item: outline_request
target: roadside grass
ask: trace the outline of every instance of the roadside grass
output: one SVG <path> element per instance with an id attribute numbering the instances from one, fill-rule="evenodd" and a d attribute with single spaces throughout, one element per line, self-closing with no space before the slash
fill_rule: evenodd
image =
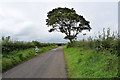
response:
<path id="1" fill-rule="evenodd" d="M 6 54 L 2 55 L 2 72 L 3 72 L 17 65 L 18 64 L 19 64 L 32 58 L 35 57 L 35 52 L 34 48 L 30 48 L 28 49 L 17 51 L 13 51 L 8 54 Z M 43 47 L 39 48 L 39 50 L 38 55 L 39 55 L 52 49 L 58 47 L 56 46 L 46 46 L 48 47 Z"/>
<path id="2" fill-rule="evenodd" d="M 102 55 L 101 52 L 98 52 L 98 53 L 94 50 L 90 49 L 86 49 L 86 50 L 82 48 L 66 48 L 66 46 L 64 46 L 64 52 L 67 64 L 69 78 L 111 78 L 118 77 L 118 58 L 115 54 L 111 54 L 106 52 L 105 51 Z"/>

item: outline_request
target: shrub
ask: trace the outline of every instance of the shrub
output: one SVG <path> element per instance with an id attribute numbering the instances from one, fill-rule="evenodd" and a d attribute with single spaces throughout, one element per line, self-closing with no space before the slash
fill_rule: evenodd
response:
<path id="1" fill-rule="evenodd" d="M 119 34 L 117 38 L 115 35 L 116 35 L 113 31 L 113 34 L 110 34 L 110 29 L 109 27 L 105 33 L 105 27 L 103 30 L 103 33 L 99 33 L 97 37 L 96 35 L 96 39 L 93 39 L 91 36 L 87 38 L 87 40 L 84 39 L 79 41 L 74 41 L 72 44 L 70 43 L 67 44 L 67 48 L 72 47 L 81 47 L 85 49 L 92 48 L 90 49 L 94 49 L 98 52 L 101 51 L 102 52 L 106 51 L 112 54 L 117 54 L 119 57 L 120 53 L 119 54 L 120 50 L 120 41 L 119 36 L 120 38 Z"/>

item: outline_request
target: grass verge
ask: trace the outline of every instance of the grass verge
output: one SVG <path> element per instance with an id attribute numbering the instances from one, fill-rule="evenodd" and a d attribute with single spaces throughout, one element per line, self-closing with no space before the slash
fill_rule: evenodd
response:
<path id="1" fill-rule="evenodd" d="M 9 69 L 19 64 L 32 58 L 35 57 L 35 52 L 34 48 L 29 48 L 29 49 L 17 51 L 13 51 L 8 54 L 6 54 L 2 55 L 2 72 L 4 72 Z M 38 55 L 39 55 L 52 49 L 58 47 L 56 46 L 47 46 L 49 47 L 45 47 L 39 48 L 39 50 Z"/>
<path id="2" fill-rule="evenodd" d="M 116 55 L 104 52 L 102 55 L 101 52 L 97 53 L 97 52 L 91 49 L 88 49 L 86 50 L 82 48 L 68 48 L 64 47 L 64 51 L 67 64 L 68 70 L 69 79 L 70 78 L 111 78 L 118 77 L 118 57 Z"/>

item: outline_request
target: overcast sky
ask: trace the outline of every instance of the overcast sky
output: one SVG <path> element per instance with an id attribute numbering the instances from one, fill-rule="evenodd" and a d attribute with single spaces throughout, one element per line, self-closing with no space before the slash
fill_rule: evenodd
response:
<path id="1" fill-rule="evenodd" d="M 118 31 L 118 2 L 18 2 L 12 2 L 10 3 L 6 2 L 4 3 L 0 3 L 0 36 L 6 36 L 10 35 L 11 36 L 13 40 L 22 40 L 27 41 L 38 40 L 41 42 L 66 42 L 68 41 L 63 39 L 65 35 L 61 33 L 57 32 L 49 33 L 48 31 L 49 29 L 46 24 L 47 15 L 47 11 L 48 12 L 55 8 L 60 7 L 74 8 L 78 14 L 83 16 L 86 20 L 90 21 L 90 25 L 92 29 L 90 32 L 86 32 L 86 34 L 88 35 L 84 36 L 81 34 L 78 35 L 78 40 L 80 40 L 88 36 L 95 36 L 100 30 L 102 33 L 103 28 L 108 28 L 108 27 L 113 31 Z"/>

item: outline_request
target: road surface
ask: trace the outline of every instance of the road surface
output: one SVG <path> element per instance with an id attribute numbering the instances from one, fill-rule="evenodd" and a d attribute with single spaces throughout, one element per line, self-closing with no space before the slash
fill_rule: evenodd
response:
<path id="1" fill-rule="evenodd" d="M 63 47 L 59 47 L 54 49 L 53 49 L 47 52 L 35 57 L 36 58 L 33 58 L 15 67 L 11 69 L 6 72 L 3 73 L 2 77 L 5 78 L 67 78 L 66 65 L 65 59 L 63 51 Z"/>

